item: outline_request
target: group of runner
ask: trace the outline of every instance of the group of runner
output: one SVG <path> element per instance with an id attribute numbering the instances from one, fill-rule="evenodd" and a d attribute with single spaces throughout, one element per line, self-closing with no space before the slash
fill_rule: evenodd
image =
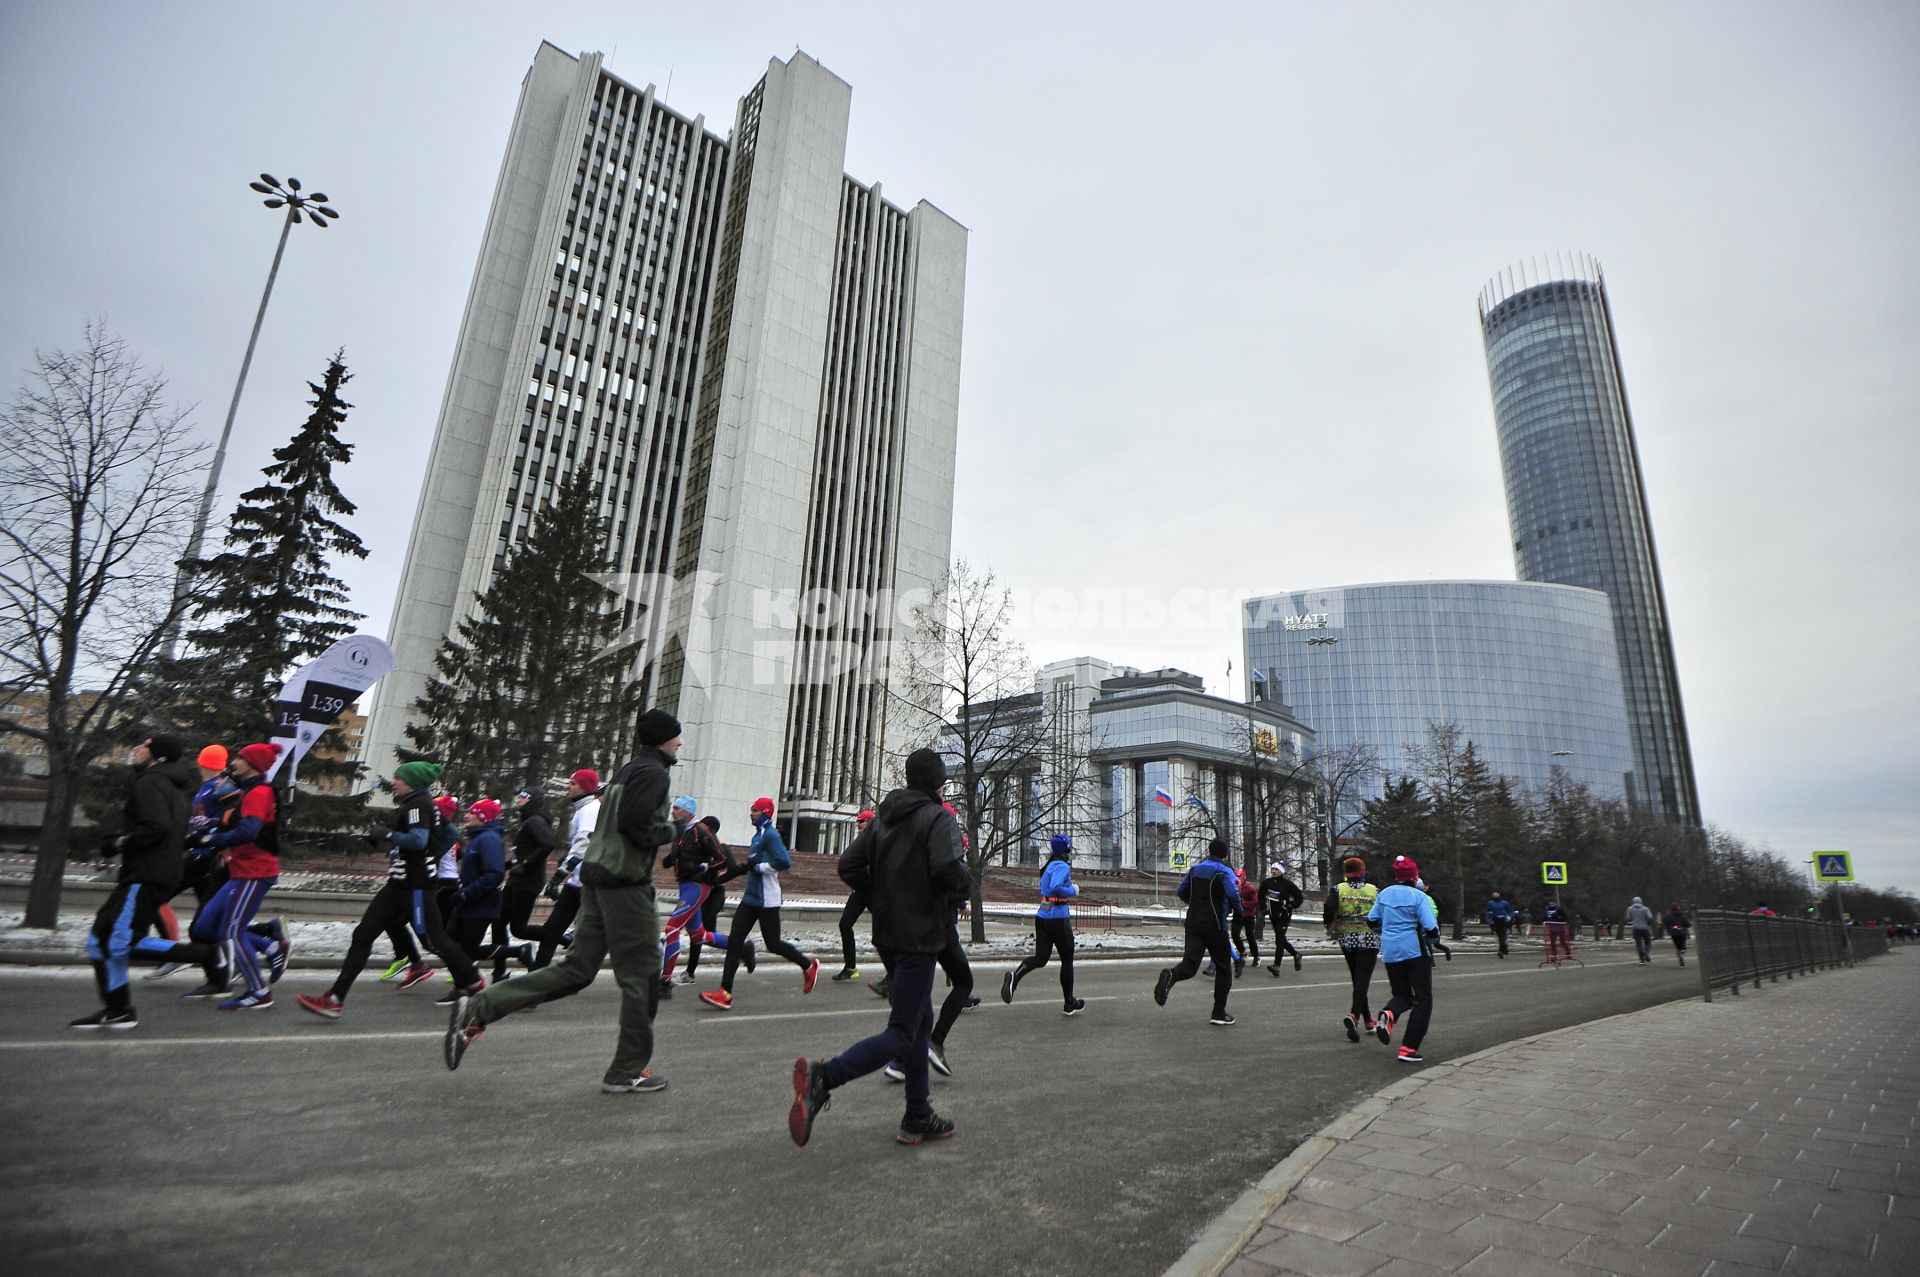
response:
<path id="1" fill-rule="evenodd" d="M 720 824 L 689 795 L 668 799 L 681 741 L 678 721 L 656 708 L 638 720 L 639 755 L 606 782 L 590 768 L 569 777 L 564 814 L 554 817 L 536 789 L 516 794 L 511 838 L 501 802 L 433 795 L 442 767 L 417 759 L 394 769 L 391 817 L 369 838 L 388 852 L 388 878 L 363 911 L 337 975 L 324 992 L 299 994 L 302 1009 L 335 1021 L 382 937 L 395 949 L 385 976 L 410 989 L 434 975 L 425 955 L 438 954 L 450 979 L 444 1061 L 453 1070 L 491 1025 L 587 987 L 609 957 L 622 994 L 618 1047 L 601 1085 L 609 1093 L 658 1092 L 668 1083 L 651 1072 L 654 1018 L 685 951 L 689 984 L 703 947 L 724 955 L 720 987 L 698 995 L 705 1008 L 731 1010 L 738 966 L 754 970 L 760 948 L 789 961 L 811 994 L 822 964 L 782 938 L 780 873 L 792 865 L 769 798 L 755 800 L 746 816 L 755 830 L 742 858 L 718 839 Z M 267 1008 L 292 948 L 282 924 L 253 922 L 279 871 L 271 773 L 278 746 L 202 751 L 200 788 L 193 791 L 177 739 L 156 734 L 137 748 L 124 828 L 110 849 L 123 857 L 121 880 L 88 939 L 105 1007 L 74 1028 L 121 1028 L 136 1025 L 125 978 L 130 959 L 202 963 L 208 983 L 189 997 L 225 993 L 237 973 L 246 991 L 220 1004 L 230 1010 Z M 944 800 L 945 763 L 928 748 L 907 759 L 906 785 L 860 816 L 859 831 L 838 865 L 851 894 L 841 924 L 844 964 L 834 980 L 858 979 L 851 926 L 867 912 L 885 976 L 872 984 L 889 1002 L 888 1027 L 829 1060 L 796 1060 L 790 1134 L 803 1145 L 834 1089 L 875 1070 L 906 1086 L 901 1142 L 946 1138 L 954 1127 L 930 1108 L 928 1070 L 952 1076 L 944 1045 L 960 1014 L 979 1002 L 958 924 L 970 884 L 959 820 Z M 1354 974 L 1354 1010 L 1344 1025 L 1355 1042 L 1361 1026 L 1385 1043 L 1405 1016 L 1401 1059 L 1416 1063 L 1432 1005 L 1431 963 L 1438 923 L 1411 859 L 1395 859 L 1396 885 L 1377 892 L 1353 858 L 1324 915 Z M 1285 955 L 1302 962 L 1286 934 L 1305 894 L 1279 867 L 1257 884 L 1227 863 L 1228 845 L 1217 838 L 1176 889 L 1186 905 L 1184 957 L 1155 981 L 1156 1003 L 1212 959 L 1214 1025 L 1232 1025 L 1227 996 L 1272 924 L 1274 977 Z M 1039 880 L 1033 951 L 1004 976 L 999 995 L 1011 1004 L 1023 979 L 1057 961 L 1063 1014 L 1074 1017 L 1087 1006 L 1074 992 L 1072 839 L 1055 835 Z M 206 891 L 187 940 L 143 934 L 187 881 Z M 1374 958 L 1385 957 L 1393 998 L 1377 1018 L 1366 1005 Z M 652 886 L 656 868 L 673 871 L 677 895 L 662 921 Z M 717 930 L 727 882 L 747 879 L 728 932 Z M 944 970 L 950 988 L 936 1015 L 932 1002 L 935 969 Z M 191 876 L 199 858 L 218 864 L 226 882 Z M 542 923 L 532 919 L 541 894 L 554 902 Z"/>

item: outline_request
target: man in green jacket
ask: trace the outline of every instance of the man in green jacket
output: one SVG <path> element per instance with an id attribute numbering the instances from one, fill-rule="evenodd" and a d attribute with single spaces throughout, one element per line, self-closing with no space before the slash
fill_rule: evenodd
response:
<path id="1" fill-rule="evenodd" d="M 456 1000 L 443 1047 L 447 1067 L 456 1070 L 466 1049 L 493 1023 L 529 1005 L 575 994 L 594 980 L 605 957 L 609 956 L 622 994 L 618 1046 L 601 1088 L 609 1094 L 650 1093 L 666 1089 L 667 1081 L 648 1071 L 653 1048 L 652 1019 L 661 967 L 659 919 L 652 882 L 652 867 L 676 833 L 669 816 L 670 770 L 681 747 L 681 726 L 671 714 L 655 707 L 640 718 L 637 731 L 641 752 L 600 789 L 601 810 L 580 871 L 582 895 L 573 944 L 564 958 L 532 974 Z"/>

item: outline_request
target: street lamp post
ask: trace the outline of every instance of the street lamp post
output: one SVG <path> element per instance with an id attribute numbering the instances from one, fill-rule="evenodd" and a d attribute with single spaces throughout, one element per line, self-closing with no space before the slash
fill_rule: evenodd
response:
<path id="1" fill-rule="evenodd" d="M 304 222 L 322 230 L 341 214 L 328 204 L 326 194 L 303 192 L 300 180 L 291 177 L 284 183 L 264 172 L 248 186 L 265 197 L 262 202 L 268 209 L 286 208 L 282 228 L 232 396 L 193 525 L 185 555 L 176 574 L 171 614 L 172 641 L 168 645 L 170 654 L 177 654 L 190 576 L 188 565 L 203 556 L 205 537 L 233 426 L 264 318 L 292 226 Z"/>

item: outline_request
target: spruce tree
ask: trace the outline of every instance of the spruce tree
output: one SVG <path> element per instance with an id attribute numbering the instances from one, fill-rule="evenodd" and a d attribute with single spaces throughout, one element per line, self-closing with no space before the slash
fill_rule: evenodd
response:
<path id="1" fill-rule="evenodd" d="M 331 569 L 337 556 L 367 557 L 360 539 L 340 521 L 356 511 L 335 483 L 334 468 L 350 461 L 353 448 L 338 437 L 351 405 L 340 397 L 350 376 L 341 352 L 334 353 L 319 384 L 310 383 L 312 411 L 301 428 L 262 471 L 267 481 L 241 495 L 220 553 L 191 564 L 193 598 L 185 654 L 160 674 L 176 701 L 171 715 L 197 746 L 215 741 L 233 748 L 269 735 L 273 704 L 287 676 L 355 628 L 362 615 L 347 608 L 348 590 Z M 355 796 L 312 793 L 313 782 L 350 789 L 360 768 L 347 758 L 325 759 L 322 753 L 346 751 L 336 728 L 320 739 L 298 767 L 303 792 L 287 817 L 301 829 L 338 829 L 358 825 L 363 802 Z"/>
<path id="2" fill-rule="evenodd" d="M 443 763 L 442 786 L 465 799 L 492 796 L 503 801 L 522 788 L 538 788 L 583 766 L 606 772 L 627 752 L 638 707 L 639 685 L 629 675 L 630 655 L 611 650 L 624 626 L 609 591 L 592 576 L 610 569 L 610 529 L 599 513 L 595 477 L 581 469 L 567 479 L 475 601 L 471 619 L 461 622 L 436 654 L 435 668 L 406 731 L 414 754 Z"/>

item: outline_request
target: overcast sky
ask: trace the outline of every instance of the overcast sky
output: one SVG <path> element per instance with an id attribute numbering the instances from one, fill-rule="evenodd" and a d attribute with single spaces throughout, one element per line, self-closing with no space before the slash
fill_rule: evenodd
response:
<path id="1" fill-rule="evenodd" d="M 104 315 L 217 433 L 278 227 L 244 186 L 261 169 L 327 192 L 345 216 L 324 233 L 297 227 L 256 359 L 227 474 L 236 493 L 303 417 L 304 382 L 342 345 L 355 376 L 347 437 L 362 449 L 343 479 L 372 557 L 344 570 L 370 631 L 384 633 L 479 239 L 521 79 L 540 40 L 608 54 L 610 69 L 723 131 L 768 60 L 804 48 L 854 87 L 848 170 L 904 206 L 926 197 L 971 228 L 955 552 L 1026 590 L 1094 585 L 1260 592 L 1380 580 L 1514 576 L 1475 299 L 1492 273 L 1532 254 L 1582 248 L 1605 265 L 1662 565 L 1703 803 L 1709 819 L 1798 859 L 1814 848 L 1851 848 L 1866 880 L 1920 891 L 1920 605 L 1920 234 L 1920 7 L 1909 3 L 1010 5 L 588 4 L 72 4 L 1 4 L 0 362 L 14 385 L 35 348 L 74 344 L 88 315 Z M 1039 659 L 1089 652 L 1136 665 L 1181 664 L 1221 689 L 1239 638 L 1230 616 L 1198 628 L 1033 636 Z"/>

